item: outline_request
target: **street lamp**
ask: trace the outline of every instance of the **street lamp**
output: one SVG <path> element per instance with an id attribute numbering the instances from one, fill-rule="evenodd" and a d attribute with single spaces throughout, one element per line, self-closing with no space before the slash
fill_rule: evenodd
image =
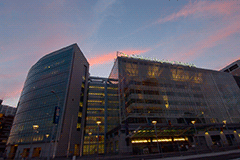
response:
<path id="1" fill-rule="evenodd" d="M 199 144 L 199 140 L 197 134 L 197 130 L 195 125 L 196 121 L 194 120 L 190 122 L 194 125 L 195 135 L 196 137 L 197 135 L 198 142 Z M 197 154 L 198 152 L 197 147 L 196 138 L 194 138 L 195 140 L 195 147 Z"/>
<path id="2" fill-rule="evenodd" d="M 39 127 L 38 125 L 33 125 L 33 129 L 36 131 Z"/>
<path id="3" fill-rule="evenodd" d="M 227 126 L 226 125 L 226 120 L 223 120 L 223 127 Z"/>
<path id="4" fill-rule="evenodd" d="M 97 139 L 98 137 L 97 142 L 97 154 L 99 154 L 99 127 L 101 123 L 101 121 L 98 121 L 96 122 L 98 126 L 98 134 Z"/>
<path id="5" fill-rule="evenodd" d="M 89 150 L 88 151 L 90 156 L 90 142 L 92 133 L 91 132 L 87 133 L 89 134 Z"/>
<path id="6" fill-rule="evenodd" d="M 49 134 L 44 135 L 46 136 L 47 139 L 49 136 Z"/>
<path id="7" fill-rule="evenodd" d="M 52 148 L 53 135 L 55 132 L 55 128 L 57 124 L 58 123 L 54 123 L 53 126 L 51 136 L 50 143 L 50 147 L 49 148 L 47 160 L 51 159 L 50 158 L 50 155 Z M 58 108 L 60 105 L 60 99 L 58 95 L 57 95 L 55 91 L 51 90 L 51 94 L 52 92 L 56 97 L 58 100 Z M 55 141 L 54 150 L 53 152 L 55 152 L 55 150 L 57 142 L 57 139 L 58 131 L 55 137 Z M 53 153 L 53 157 L 55 157 L 55 153 Z"/>
<path id="8" fill-rule="evenodd" d="M 33 125 L 32 139 L 30 147 L 30 152 L 32 149 L 32 153 L 31 156 L 33 156 L 32 144 L 34 139 L 33 138 L 34 132 L 37 132 L 37 129 L 40 127 L 37 125 Z"/>
<path id="9" fill-rule="evenodd" d="M 153 126 L 154 124 L 155 133 L 157 141 L 157 146 L 159 154 L 160 153 L 158 140 L 156 127 L 157 121 L 152 121 Z M 161 150 L 162 152 L 162 147 Z"/>
<path id="10" fill-rule="evenodd" d="M 51 90 L 51 94 L 52 93 L 57 97 L 58 101 L 58 108 L 60 103 L 60 98 L 59 97 L 56 93 L 55 91 Z"/>
<path id="11" fill-rule="evenodd" d="M 226 123 L 228 122 L 225 120 L 223 120 L 223 127 L 226 127 L 227 131 L 229 132 L 228 128 Z M 233 141 L 231 135 L 232 134 L 229 134 L 230 140 L 233 146 Z"/>
<path id="12" fill-rule="evenodd" d="M 45 140 L 45 147 L 46 153 L 45 151 L 45 156 L 47 156 L 47 149 L 46 144 L 47 146 L 47 140 L 49 136 L 48 132 L 47 134 L 45 134 L 46 139 Z"/>

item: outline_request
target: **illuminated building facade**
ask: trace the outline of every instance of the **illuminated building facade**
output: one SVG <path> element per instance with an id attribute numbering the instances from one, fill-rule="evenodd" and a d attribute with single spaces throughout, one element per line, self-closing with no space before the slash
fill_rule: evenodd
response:
<path id="1" fill-rule="evenodd" d="M 84 140 L 83 155 L 102 154 L 106 153 L 106 133 L 112 129 L 119 125 L 119 112 L 118 89 L 118 80 L 114 79 L 103 78 L 97 77 L 90 77 L 88 83 L 88 91 L 87 110 L 85 126 Z"/>
<path id="2" fill-rule="evenodd" d="M 35 64 L 30 69 L 25 82 L 18 105 L 16 114 L 7 144 L 8 146 L 8 150 L 7 154 L 9 158 L 32 157 L 47 157 L 64 156 L 72 154 L 79 155 L 81 139 L 83 131 L 79 128 L 85 128 L 82 124 L 82 112 L 85 112 L 87 89 L 88 70 L 89 65 L 86 59 L 77 45 L 78 44 L 74 44 L 49 54 L 43 57 Z"/>
<path id="3" fill-rule="evenodd" d="M 215 143 L 233 143 L 233 139 L 238 143 L 240 142 L 237 134 L 232 130 L 238 131 L 240 125 L 233 125 L 240 122 L 240 105 L 238 100 L 240 99 L 240 92 L 232 75 L 222 72 L 197 68 L 195 66 L 186 64 L 162 62 L 155 60 L 144 59 L 141 57 L 130 57 L 120 53 L 116 60 L 109 78 L 114 78 L 119 79 L 120 111 L 120 119 L 121 125 L 107 133 L 108 141 L 108 152 L 114 152 L 118 151 L 122 152 L 141 153 L 145 149 L 149 152 L 161 152 L 174 151 L 178 150 L 178 145 L 182 146 L 197 144 L 202 144 L 201 148 L 208 147 Z M 223 122 L 227 123 L 232 132 L 226 133 L 225 138 L 220 133 L 221 127 Z M 196 131 L 198 139 L 193 138 L 195 131 Z M 114 148 L 116 142 L 119 146 Z M 213 130 L 217 131 L 216 134 Z"/>

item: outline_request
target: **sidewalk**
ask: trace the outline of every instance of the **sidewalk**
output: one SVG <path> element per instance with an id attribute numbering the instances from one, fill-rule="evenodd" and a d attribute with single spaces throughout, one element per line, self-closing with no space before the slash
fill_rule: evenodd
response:
<path id="1" fill-rule="evenodd" d="M 219 152 L 207 153 L 203 154 L 193 155 L 186 156 L 174 157 L 163 158 L 151 159 L 148 160 L 174 160 L 172 159 L 177 160 L 185 160 L 190 159 L 201 158 L 208 157 L 217 156 L 231 154 L 236 153 L 240 153 L 240 149 L 235 150 L 225 151 Z M 149 159 L 144 159 L 147 160 Z"/>
<path id="2" fill-rule="evenodd" d="M 211 159 L 211 157 L 219 157 L 220 155 L 220 159 L 216 159 L 216 160 L 220 160 L 222 155 L 228 156 L 230 155 L 234 155 L 235 153 L 235 158 L 237 153 L 239 156 L 237 154 L 237 157 L 240 157 L 240 150 L 240 149 L 234 148 L 236 149 L 228 150 L 217 150 L 210 152 L 205 150 L 201 150 L 197 155 L 195 151 L 191 152 L 182 152 L 182 156 L 180 152 L 176 153 L 164 153 L 163 156 L 163 158 L 161 154 L 157 154 L 139 155 L 118 155 L 106 156 L 100 155 L 96 157 L 97 156 L 88 156 L 78 157 L 77 160 L 172 160 L 174 159 L 179 160 L 190 159 L 188 160 L 198 159 L 202 159 L 206 158 L 207 159 Z"/>

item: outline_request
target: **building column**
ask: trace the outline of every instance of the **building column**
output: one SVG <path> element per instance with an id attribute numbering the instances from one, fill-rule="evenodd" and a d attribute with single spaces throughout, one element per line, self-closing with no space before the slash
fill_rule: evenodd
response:
<path id="1" fill-rule="evenodd" d="M 224 133 L 222 132 L 220 132 L 220 136 L 223 143 L 223 147 L 224 146 L 228 145 L 227 139 Z"/>
<path id="2" fill-rule="evenodd" d="M 240 139 L 237 131 L 233 131 L 234 138 L 236 139 L 237 144 L 240 144 Z"/>
<path id="3" fill-rule="evenodd" d="M 211 148 L 212 146 L 212 140 L 210 134 L 207 132 L 205 132 L 205 139 L 208 147 Z"/>

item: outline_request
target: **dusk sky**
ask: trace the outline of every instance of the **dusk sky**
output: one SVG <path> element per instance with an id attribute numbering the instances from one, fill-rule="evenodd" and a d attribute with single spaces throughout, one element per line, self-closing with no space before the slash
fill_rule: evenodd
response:
<path id="1" fill-rule="evenodd" d="M 31 66 L 37 62 L 44 55 L 72 44 L 77 43 L 91 65 L 90 70 L 90 75 L 95 76 L 108 77 L 116 57 L 116 51 L 120 51 L 128 54 L 139 54 L 145 57 L 153 57 L 158 59 L 173 60 L 190 63 L 194 63 L 197 67 L 218 70 L 240 58 L 240 1 L 234 0 L 213 1 L 157 0 L 63 0 L 25 0 L 21 1 L 17 0 L 0 0 L 0 99 L 4 99 L 3 104 L 7 105 L 16 106 L 20 96 L 26 76 Z"/>

